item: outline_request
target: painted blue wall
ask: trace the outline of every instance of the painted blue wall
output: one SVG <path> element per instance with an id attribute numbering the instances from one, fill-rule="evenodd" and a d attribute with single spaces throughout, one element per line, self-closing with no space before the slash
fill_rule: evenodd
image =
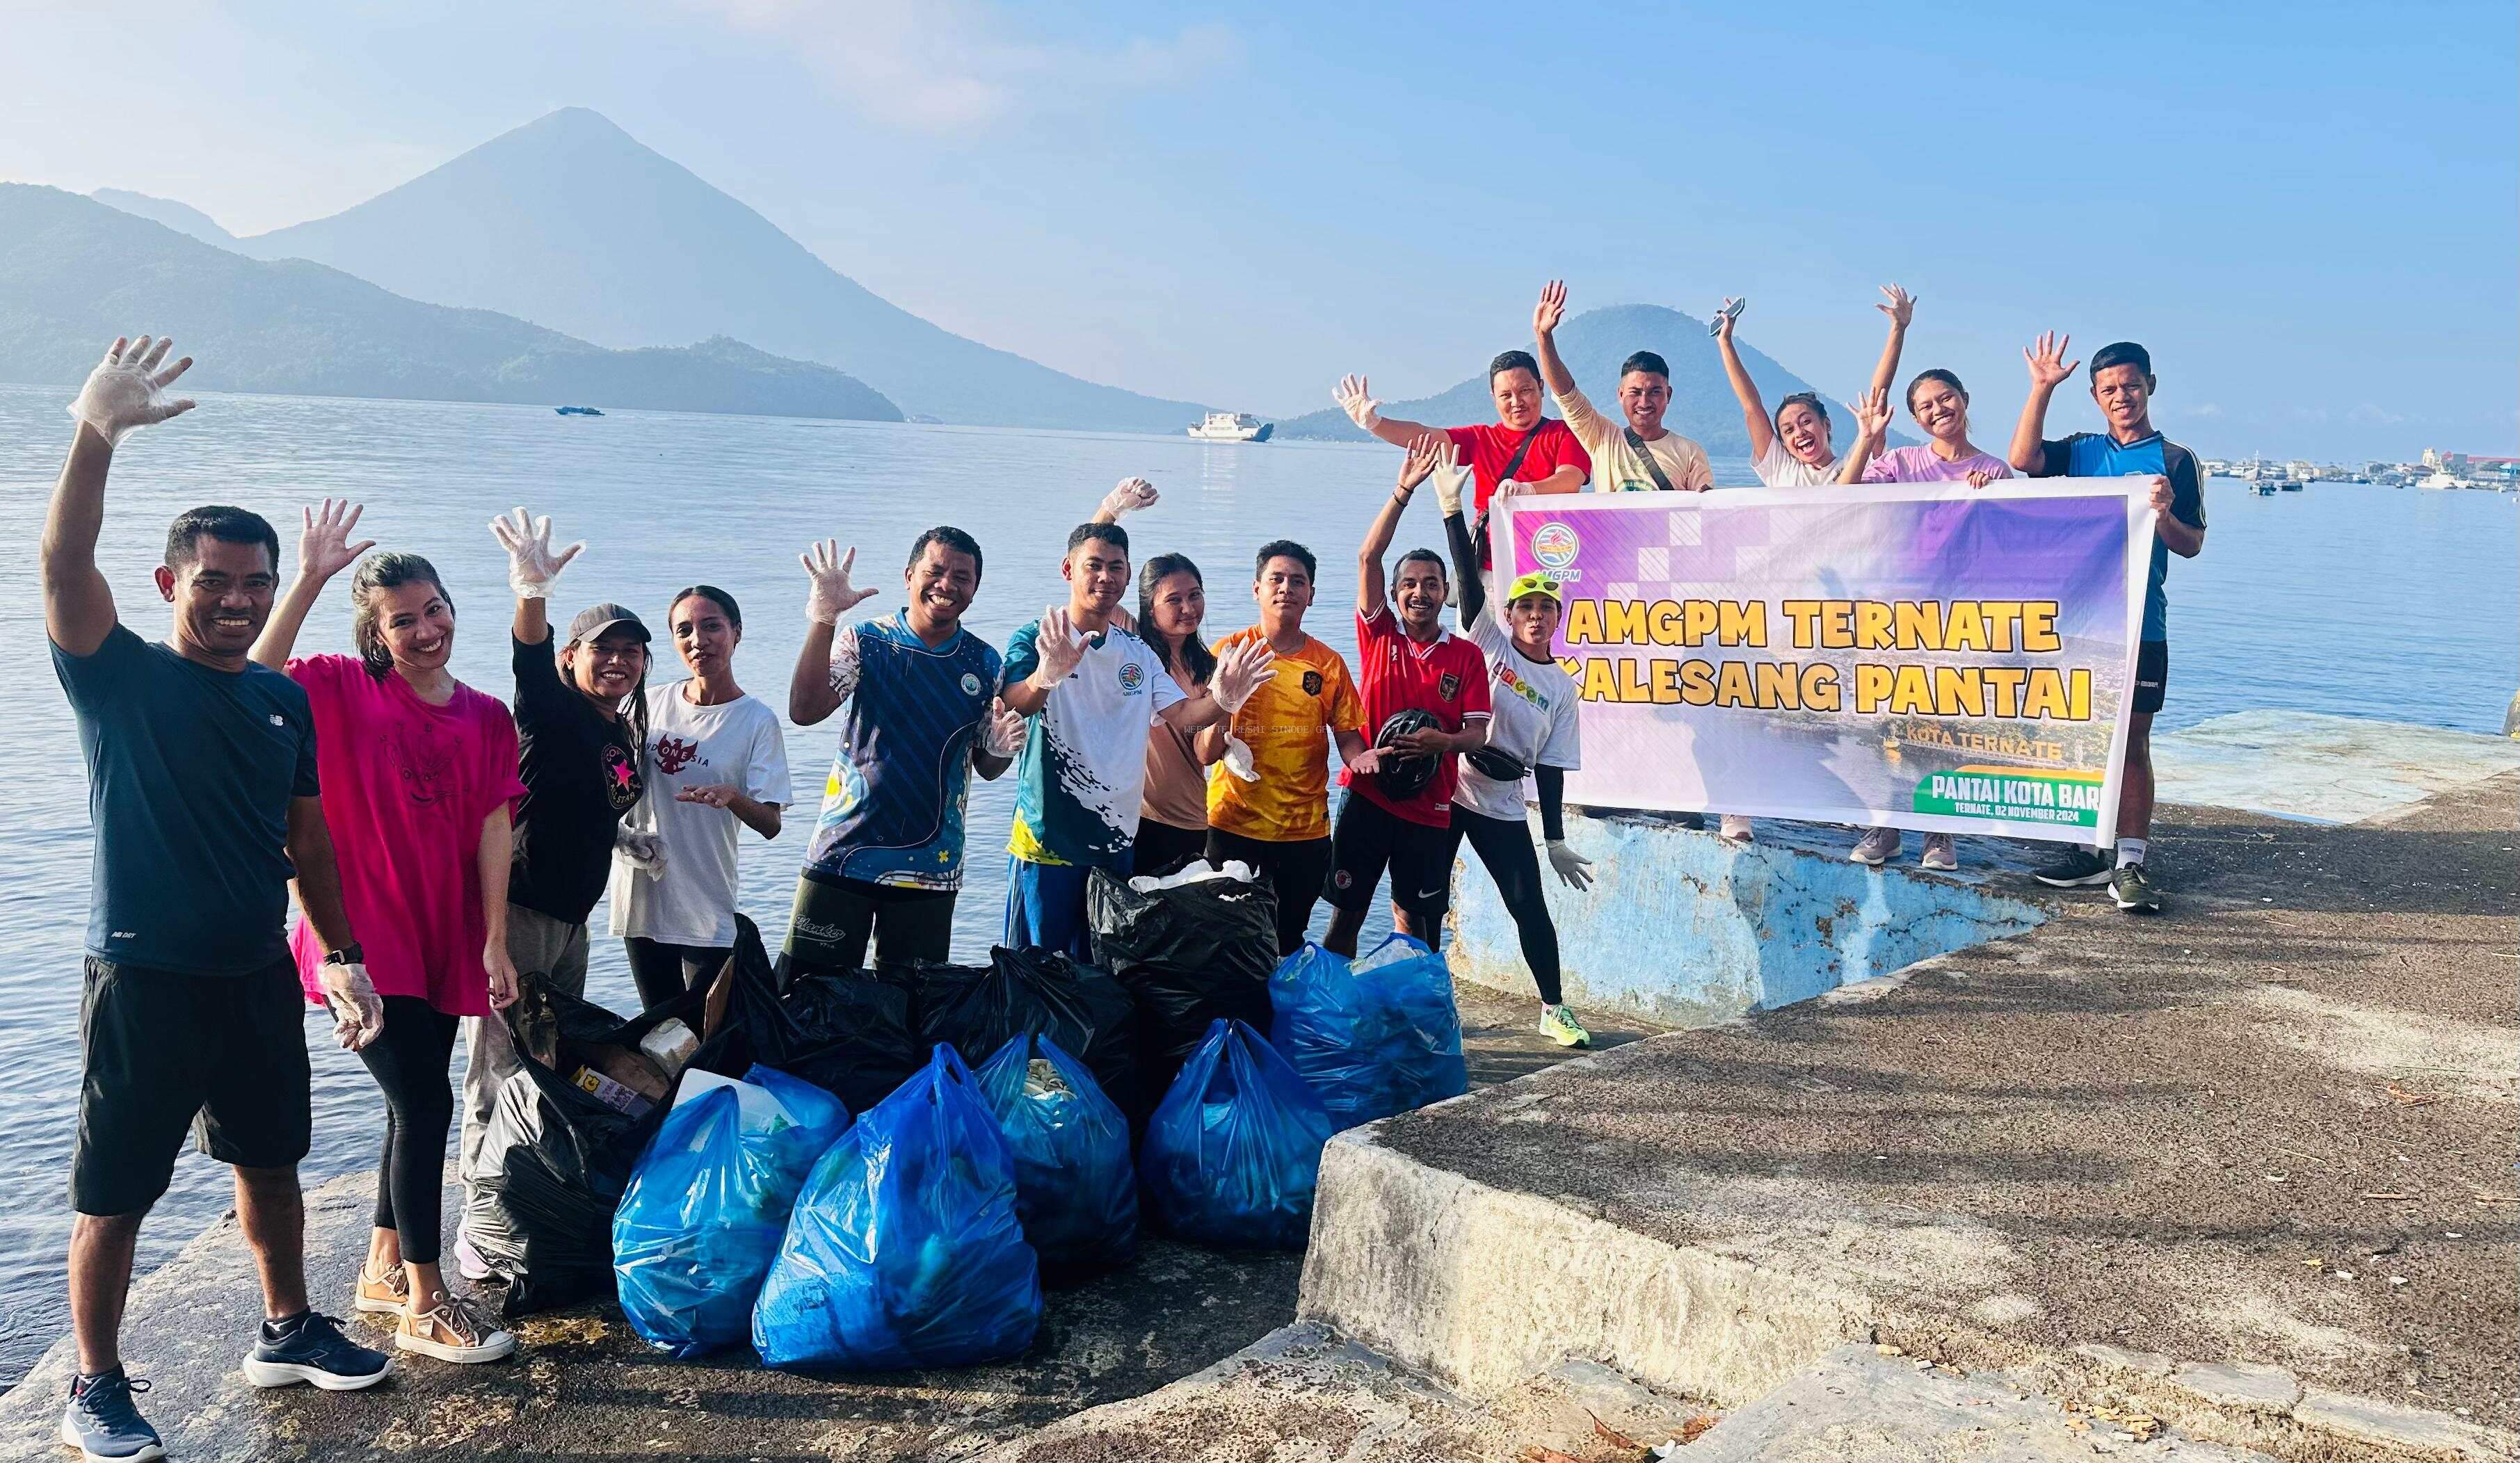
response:
<path id="1" fill-rule="evenodd" d="M 1760 824 L 1761 842 L 1744 846 L 1660 820 L 1625 815 L 1587 816 L 1568 809 L 1568 842 L 1595 863 L 1596 883 L 1582 894 L 1564 886 L 1542 864 L 1549 903 L 1558 929 L 1566 998 L 1578 1010 L 1614 1009 L 1676 1025 L 1696 1025 L 1809 998 L 1838 986 L 1876 977 L 1927 957 L 2024 932 L 2046 917 L 2037 907 L 1955 879 L 1851 864 L 1837 831 Z M 1457 976 L 1505 993 L 1533 993 L 1515 930 L 1488 876 L 1465 846 L 1457 869 L 1447 955 Z M 1965 865 L 1977 840 L 1962 841 Z"/>

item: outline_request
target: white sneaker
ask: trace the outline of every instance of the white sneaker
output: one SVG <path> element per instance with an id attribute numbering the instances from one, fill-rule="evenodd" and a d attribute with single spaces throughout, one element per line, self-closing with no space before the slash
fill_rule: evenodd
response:
<path id="1" fill-rule="evenodd" d="M 1568 1007 L 1561 1003 L 1556 1005 L 1544 1004 L 1538 1028 L 1540 1033 L 1563 1047 L 1590 1047 L 1592 1041 L 1591 1035 Z"/>
<path id="2" fill-rule="evenodd" d="M 1957 870 L 1958 865 L 1955 836 L 1948 833 L 1930 833 L 1925 836 L 1919 859 L 1919 866 L 1927 869 L 1945 871 Z"/>
<path id="3" fill-rule="evenodd" d="M 1895 827 L 1875 827 L 1867 830 L 1850 852 L 1849 859 L 1854 862 L 1877 868 L 1899 854 L 1903 839 L 1903 831 Z"/>
<path id="4" fill-rule="evenodd" d="M 418 1317 L 406 1313 L 398 1324 L 393 1341 L 397 1349 L 454 1363 L 476 1363 L 500 1359 L 513 1353 L 517 1346 L 512 1335 L 498 1328 L 485 1311 L 471 1296 L 445 1295 L 436 1308 Z"/>
<path id="5" fill-rule="evenodd" d="M 1755 841 L 1751 819 L 1747 816 L 1727 814 L 1721 818 L 1721 836 L 1727 840 L 1745 844 Z"/>

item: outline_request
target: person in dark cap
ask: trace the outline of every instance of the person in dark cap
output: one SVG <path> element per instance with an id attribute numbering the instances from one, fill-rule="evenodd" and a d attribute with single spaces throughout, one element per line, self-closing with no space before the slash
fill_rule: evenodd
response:
<path id="1" fill-rule="evenodd" d="M 514 851 L 509 887 L 508 954 L 518 975 L 538 974 L 552 987 L 582 996 L 587 972 L 590 912 L 605 891 L 617 841 L 632 859 L 655 865 L 663 856 L 654 835 L 627 832 L 620 824 L 644 792 L 639 752 L 645 738 L 645 680 L 650 661 L 650 632 L 632 609 L 604 602 L 577 612 L 556 655 L 546 608 L 553 584 L 584 545 L 554 551 L 549 517 L 533 518 L 520 507 L 490 525 L 510 560 L 509 583 L 517 598 L 513 628 L 514 713 L 524 794 L 516 810 Z M 520 1066 L 504 1018 L 466 1017 L 468 1050 L 460 1164 L 468 1191 L 482 1181 L 480 1146 L 499 1087 Z M 479 1279 L 477 1259 L 459 1231 L 458 1267 Z"/>

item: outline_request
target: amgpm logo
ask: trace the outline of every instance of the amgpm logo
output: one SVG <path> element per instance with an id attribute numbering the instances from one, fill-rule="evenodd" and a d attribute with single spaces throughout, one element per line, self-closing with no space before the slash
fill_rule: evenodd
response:
<path id="1" fill-rule="evenodd" d="M 1532 553 L 1542 566 L 1552 571 L 1562 571 L 1572 564 L 1579 553 L 1580 543 L 1574 530 L 1562 522 L 1553 520 L 1543 524 L 1534 532 L 1531 542 Z"/>

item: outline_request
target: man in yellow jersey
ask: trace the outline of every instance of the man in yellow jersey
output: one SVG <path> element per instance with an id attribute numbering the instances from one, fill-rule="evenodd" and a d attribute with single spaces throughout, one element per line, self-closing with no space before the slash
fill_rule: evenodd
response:
<path id="1" fill-rule="evenodd" d="M 1217 655 L 1259 640 L 1274 652 L 1275 677 L 1258 686 L 1232 718 L 1200 731 L 1196 745 L 1202 761 L 1209 763 L 1207 858 L 1212 864 L 1236 859 L 1253 866 L 1276 891 L 1279 953 L 1290 953 L 1302 945 L 1315 904 L 1323 892 L 1330 855 L 1326 729 L 1348 768 L 1371 773 L 1378 761 L 1363 735 L 1364 709 L 1346 663 L 1337 652 L 1304 632 L 1301 619 L 1313 600 L 1317 562 L 1301 544 L 1282 540 L 1263 545 L 1256 557 L 1253 591 L 1261 622 L 1217 643 Z"/>

